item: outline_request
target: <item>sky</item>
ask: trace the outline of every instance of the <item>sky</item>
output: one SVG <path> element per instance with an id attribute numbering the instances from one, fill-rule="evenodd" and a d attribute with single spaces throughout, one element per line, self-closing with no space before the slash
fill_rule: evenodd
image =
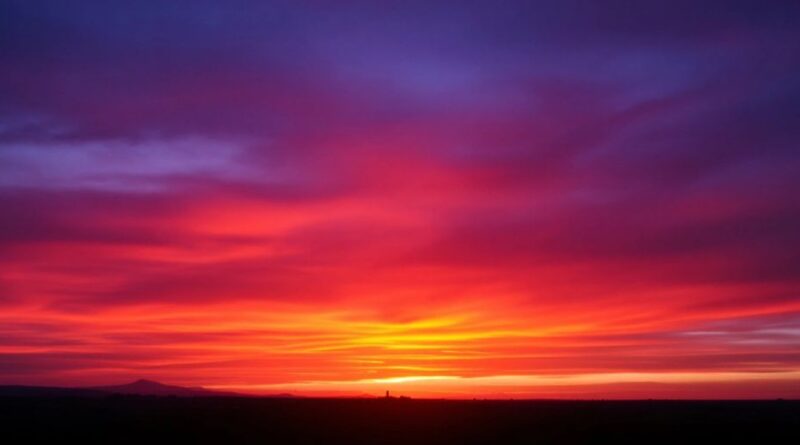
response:
<path id="1" fill-rule="evenodd" d="M 793 1 L 336 1 L 76 1 L 4 0 L 0 6 L 0 384 L 75 386 L 121 383 L 139 378 L 255 393 L 289 392 L 313 395 L 403 394 L 416 397 L 695 398 L 800 398 L 800 3 Z"/>

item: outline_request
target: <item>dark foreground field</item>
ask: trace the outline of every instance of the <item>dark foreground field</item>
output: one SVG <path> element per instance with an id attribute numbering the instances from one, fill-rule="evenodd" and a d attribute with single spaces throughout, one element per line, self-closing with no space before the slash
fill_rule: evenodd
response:
<path id="1" fill-rule="evenodd" d="M 105 443 L 270 444 L 374 444 L 547 443 L 560 444 L 583 443 L 715 443 L 791 444 L 800 443 L 800 401 L 731 402 L 599 401 L 458 401 L 355 399 L 268 399 L 225 397 L 207 398 L 115 397 L 0 397 L 0 436 L 3 443 Z"/>

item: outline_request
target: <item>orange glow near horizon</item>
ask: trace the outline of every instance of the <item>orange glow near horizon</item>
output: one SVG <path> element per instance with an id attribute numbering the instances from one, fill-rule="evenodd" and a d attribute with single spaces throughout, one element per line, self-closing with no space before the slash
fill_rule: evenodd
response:
<path id="1" fill-rule="evenodd" d="M 77 311 L 54 314 L 45 309 L 29 308 L 6 314 L 0 322 L 8 325 L 45 324 L 59 327 L 53 334 L 67 361 L 71 355 L 89 361 L 91 365 L 52 371 L 44 381 L 20 375 L 19 382 L 77 386 L 101 383 L 117 383 L 142 376 L 173 383 L 258 394 L 290 392 L 309 396 L 380 395 L 385 390 L 416 397 L 565 398 L 732 398 L 771 397 L 795 393 L 800 372 L 786 368 L 784 364 L 765 361 L 736 367 L 716 365 L 717 355 L 740 354 L 743 348 L 734 342 L 720 341 L 721 333 L 690 330 L 694 322 L 661 311 L 632 317 L 624 310 L 592 311 L 592 318 L 568 313 L 527 313 L 515 308 L 512 298 L 485 303 L 478 300 L 458 306 L 422 306 L 416 315 L 409 311 L 393 320 L 391 310 L 366 306 L 360 311 L 338 307 L 333 302 L 312 308 L 296 303 L 253 304 L 215 303 L 198 307 L 146 305 L 136 308 L 108 308 L 101 313 Z M 54 351 L 53 345 L 2 345 L 0 353 L 34 356 Z M 763 343 L 757 347 L 789 353 L 791 348 Z M 675 352 L 694 361 L 673 364 Z M 652 336 L 650 332 L 679 332 Z M 787 308 L 775 307 L 776 314 Z"/>
<path id="2" fill-rule="evenodd" d="M 751 304 L 748 295 L 787 292 L 786 285 L 665 282 L 657 265 L 595 261 L 588 264 L 561 260 L 536 264 L 472 264 L 436 256 L 461 247 L 438 244 L 436 252 L 426 252 L 439 236 L 430 208 L 410 206 L 405 200 L 387 201 L 371 216 L 372 197 L 324 206 L 264 207 L 236 200 L 187 205 L 185 215 L 128 219 L 122 215 L 104 219 L 101 226 L 125 231 L 156 230 L 181 234 L 174 244 L 141 246 L 113 243 L 50 242 L 23 246 L 16 261 L 3 267 L 3 278 L 18 300 L 0 313 L 0 323 L 8 340 L 0 346 L 0 353 L 17 361 L 3 371 L 6 383 L 69 385 L 111 384 L 143 377 L 172 383 L 257 393 L 290 392 L 313 395 L 381 395 L 385 389 L 416 397 L 670 397 L 769 397 L 799 394 L 796 342 L 800 332 L 786 323 L 800 308 L 800 303 L 788 298 Z M 635 280 L 627 280 L 620 266 L 635 274 Z"/>

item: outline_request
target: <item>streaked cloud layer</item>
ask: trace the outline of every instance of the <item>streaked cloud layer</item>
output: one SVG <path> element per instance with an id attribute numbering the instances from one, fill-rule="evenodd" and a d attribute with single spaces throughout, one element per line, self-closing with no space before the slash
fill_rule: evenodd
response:
<path id="1" fill-rule="evenodd" d="M 201 1 L 149 2 L 84 1 L 77 3 L 10 0 L 0 7 L 0 338 L 0 383 L 71 385 L 110 383 L 140 377 L 257 391 L 380 392 L 387 386 L 416 395 L 744 397 L 800 396 L 800 203 L 800 7 L 794 2 L 437 2 Z"/>

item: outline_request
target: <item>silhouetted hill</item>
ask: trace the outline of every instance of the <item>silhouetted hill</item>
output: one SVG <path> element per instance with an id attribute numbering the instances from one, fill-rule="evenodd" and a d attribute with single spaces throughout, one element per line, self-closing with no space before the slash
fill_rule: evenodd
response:
<path id="1" fill-rule="evenodd" d="M 128 384 L 108 386 L 91 387 L 86 389 L 98 391 L 105 393 L 128 395 L 155 396 L 203 397 L 214 396 L 225 396 L 238 395 L 234 393 L 221 392 L 209 390 L 201 387 L 186 387 L 163 384 L 155 381 L 141 379 Z"/>
<path id="2" fill-rule="evenodd" d="M 109 394 L 100 390 L 85 388 L 44 387 L 36 386 L 13 385 L 0 386 L 0 396 L 11 397 L 103 397 Z"/>
<path id="3" fill-rule="evenodd" d="M 47 387 L 16 385 L 0 386 L 0 396 L 27 397 L 105 397 L 111 395 L 158 396 L 197 397 L 244 396 L 236 393 L 209 390 L 201 387 L 187 387 L 168 385 L 149 380 L 141 379 L 130 383 L 121 385 L 85 387 Z M 290 395 L 281 395 L 281 397 L 290 397 Z"/>
<path id="4" fill-rule="evenodd" d="M 54 387 L 15 385 L 0 385 L 0 397 L 6 396 L 17 397 L 106 397 L 112 395 L 175 397 L 243 397 L 276 398 L 296 398 L 300 396 L 287 393 L 256 395 L 250 395 L 233 392 L 211 390 L 201 387 L 187 387 L 165 384 L 150 380 L 140 379 L 128 384 L 84 387 Z"/>

